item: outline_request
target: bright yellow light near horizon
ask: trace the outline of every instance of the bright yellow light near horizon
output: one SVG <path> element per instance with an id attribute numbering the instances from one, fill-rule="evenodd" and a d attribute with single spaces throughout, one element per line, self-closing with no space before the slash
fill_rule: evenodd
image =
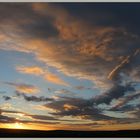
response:
<path id="1" fill-rule="evenodd" d="M 5 128 L 14 129 L 25 129 L 24 125 L 22 123 L 16 122 L 15 123 L 7 124 L 5 124 Z"/>
<path id="2" fill-rule="evenodd" d="M 14 122 L 16 123 L 11 123 L 1 124 L 0 122 L 0 126 L 1 128 L 14 129 L 18 129 L 33 130 L 51 130 L 55 129 L 51 126 L 41 124 L 37 123 L 36 124 L 32 123 L 26 124 L 19 122 Z"/>
<path id="3" fill-rule="evenodd" d="M 19 129 L 23 129 L 22 123 L 15 122 L 17 123 L 14 124 L 14 128 Z"/>

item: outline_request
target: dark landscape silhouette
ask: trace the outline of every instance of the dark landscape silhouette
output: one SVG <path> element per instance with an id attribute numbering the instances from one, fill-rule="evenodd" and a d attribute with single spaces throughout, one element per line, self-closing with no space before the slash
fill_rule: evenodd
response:
<path id="1" fill-rule="evenodd" d="M 97 137 L 101 138 L 105 137 L 116 138 L 130 138 L 134 137 L 136 138 L 140 137 L 140 130 L 127 130 L 111 131 L 79 131 L 63 130 L 57 130 L 45 131 L 31 130 L 15 129 L 0 129 L 0 137 L 14 137 L 12 138 L 21 137 L 30 137 L 35 138 L 39 137 L 54 138 L 85 138 L 92 138 Z"/>

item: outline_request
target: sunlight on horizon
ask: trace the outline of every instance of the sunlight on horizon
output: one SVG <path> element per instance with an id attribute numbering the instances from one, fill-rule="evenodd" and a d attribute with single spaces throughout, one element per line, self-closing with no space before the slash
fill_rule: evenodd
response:
<path id="1" fill-rule="evenodd" d="M 10 129 L 27 129 L 24 125 L 23 123 L 15 122 L 16 123 L 7 124 L 4 126 Z"/>
<path id="2" fill-rule="evenodd" d="M 14 122 L 16 123 L 11 123 L 7 124 L 9 123 L 5 124 L 1 124 L 3 125 L 0 124 L 1 129 L 2 128 L 7 129 L 17 129 L 32 130 L 55 130 L 55 128 L 51 126 L 47 126 L 43 127 L 45 126 L 38 124 L 26 124 L 18 122 Z"/>

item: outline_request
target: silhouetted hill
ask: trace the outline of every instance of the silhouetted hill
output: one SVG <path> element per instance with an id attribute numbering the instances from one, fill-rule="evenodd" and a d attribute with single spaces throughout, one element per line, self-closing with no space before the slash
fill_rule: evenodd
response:
<path id="1" fill-rule="evenodd" d="M 39 137 L 56 138 L 87 138 L 102 137 L 100 138 L 107 137 L 117 137 L 115 138 L 121 137 L 125 138 L 140 137 L 140 130 L 130 130 L 114 131 L 76 131 L 64 130 L 48 131 L 29 130 L 10 129 L 0 129 L 0 137 L 14 137 L 12 138 L 19 137 L 30 137 L 35 138 Z"/>

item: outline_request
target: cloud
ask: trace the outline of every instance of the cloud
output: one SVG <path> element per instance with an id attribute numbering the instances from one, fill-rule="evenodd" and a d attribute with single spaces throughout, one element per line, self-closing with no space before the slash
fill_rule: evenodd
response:
<path id="1" fill-rule="evenodd" d="M 73 17 L 66 11 L 60 7 L 56 8 L 58 12 L 56 13 L 51 10 L 55 8 L 50 5 L 46 5 L 46 9 L 43 5 L 41 10 L 41 5 L 38 6 L 37 5 L 35 11 L 46 16 L 48 15 L 54 17 L 54 24 L 60 33 L 58 38 L 56 38 L 46 41 L 42 40 L 38 40 L 36 44 L 41 48 L 40 52 L 37 52 L 37 58 L 57 68 L 61 71 L 70 76 L 74 76 L 88 79 L 93 81 L 97 85 L 102 87 L 106 86 L 110 86 L 110 80 L 107 79 L 114 75 L 114 77 L 116 72 L 118 74 L 126 69 L 124 64 L 128 57 L 134 54 L 137 50 L 139 42 L 138 37 L 128 32 L 121 28 L 106 27 L 100 26 L 95 25 L 91 26 L 84 22 L 85 21 L 78 20 Z M 132 45 L 137 47 L 132 49 Z M 62 13 L 62 16 L 56 16 Z M 47 45 L 47 48 L 42 47 Z M 73 20 L 68 21 L 69 18 Z M 33 45 L 35 43 L 29 42 Z M 115 46 L 118 46 L 116 50 Z M 127 47 L 121 47 L 125 45 Z M 37 6 L 39 9 L 37 10 Z M 139 56 L 135 56 L 135 58 Z"/>
<path id="2" fill-rule="evenodd" d="M 42 115 L 28 115 L 26 116 L 30 117 L 34 119 L 41 120 L 59 120 L 55 118 L 50 116 Z"/>
<path id="3" fill-rule="evenodd" d="M 36 96 L 28 96 L 23 93 L 19 92 L 16 91 L 16 95 L 18 96 L 22 96 L 26 101 L 31 102 L 46 102 L 54 100 L 52 98 L 48 98 L 43 96 L 38 97 Z"/>
<path id="4" fill-rule="evenodd" d="M 26 113 L 19 111 L 13 110 L 9 110 L 1 109 L 1 114 L 5 113 L 16 114 L 21 114 L 25 115 Z"/>
<path id="5" fill-rule="evenodd" d="M 56 75 L 52 73 L 48 73 L 44 76 L 45 80 L 46 80 L 55 84 L 67 86 L 69 86 L 69 84 L 64 81 L 61 79 L 59 79 L 61 78 Z"/>
<path id="6" fill-rule="evenodd" d="M 54 111 L 50 113 L 50 114 L 61 117 L 65 116 L 78 117 L 83 119 L 92 120 L 112 120 L 115 118 L 108 116 L 105 115 L 101 112 L 103 111 L 98 110 L 94 105 L 93 107 L 93 102 L 90 100 L 88 100 L 80 98 L 65 97 L 61 97 L 61 98 L 58 99 L 60 100 L 55 100 L 50 103 L 48 103 L 45 105 L 46 109 L 49 109 L 54 110 Z"/>
<path id="7" fill-rule="evenodd" d="M 125 95 L 127 92 L 135 92 L 135 89 L 132 84 L 128 84 L 123 86 L 124 85 L 116 85 L 118 84 L 115 85 L 108 91 L 100 95 L 98 95 L 94 98 L 94 102 L 97 104 L 101 104 L 105 103 L 106 104 L 110 104 L 113 99 L 118 99 Z"/>
<path id="8" fill-rule="evenodd" d="M 56 121 L 54 120 L 58 120 L 50 116 L 37 115 L 33 115 L 26 113 L 17 111 L 7 110 L 0 110 L 0 123 L 13 123 L 17 122 L 26 123 L 32 123 L 47 124 L 56 124 L 56 122 L 46 122 L 47 120 L 51 121 L 50 120 Z M 34 120 L 28 120 L 24 119 L 24 120 L 17 119 L 13 117 L 5 116 L 7 115 L 1 115 L 6 113 L 15 114 L 15 115 L 18 114 L 23 114 L 23 116 L 27 117 L 31 117 L 32 119 L 36 119 Z M 58 122 L 57 122 L 58 124 L 60 123 Z M 39 121 L 40 120 L 42 121 Z"/>
<path id="9" fill-rule="evenodd" d="M 11 114 L 16 114 L 14 115 L 19 114 L 21 114 L 25 117 L 30 117 L 37 120 L 58 120 L 52 117 L 53 116 L 39 115 L 35 115 L 23 112 L 19 111 L 11 110 L 3 110 L 2 108 L 1 113 L 2 114 L 8 113 Z"/>
<path id="10" fill-rule="evenodd" d="M 5 104 L 2 104 L 0 108 L 3 109 L 13 109 L 12 104 L 8 103 L 3 103 Z"/>
<path id="11" fill-rule="evenodd" d="M 38 76 L 40 76 L 46 80 L 52 83 L 60 85 L 69 86 L 69 84 L 64 81 L 58 76 L 52 73 L 45 69 L 45 70 L 40 67 L 36 66 L 29 66 L 31 67 L 27 66 L 29 67 L 25 66 L 18 66 L 17 65 L 16 70 L 21 73 L 30 74 Z"/>
<path id="12" fill-rule="evenodd" d="M 5 82 L 5 84 L 15 87 L 17 92 L 20 92 L 26 94 L 31 94 L 39 92 L 39 89 L 36 87 L 32 85 L 21 83 L 7 82 Z"/>
<path id="13" fill-rule="evenodd" d="M 11 100 L 11 97 L 7 96 L 3 96 L 4 100 L 6 101 Z"/>
<path id="14" fill-rule="evenodd" d="M 55 90 L 54 93 L 55 94 L 54 99 L 55 97 L 58 98 L 60 97 L 61 99 L 61 96 L 64 97 L 62 96 L 67 97 L 76 97 L 76 94 L 70 90 L 66 89 L 62 89 L 58 90 Z"/>
<path id="15" fill-rule="evenodd" d="M 126 113 L 126 116 L 123 116 L 124 117 L 118 115 L 114 115 L 114 116 L 108 113 L 105 113 L 105 110 L 107 110 L 107 108 L 105 109 L 99 109 L 97 105 L 95 103 L 95 98 L 89 99 L 76 98 L 68 97 L 59 97 L 59 98 L 51 102 L 44 105 L 51 115 L 58 117 L 63 117 L 68 116 L 74 118 L 79 118 L 83 120 L 87 120 L 98 121 L 103 121 L 107 123 L 109 124 L 107 125 L 114 124 L 122 124 L 133 123 L 138 121 L 138 118 L 134 117 L 138 111 L 135 110 L 134 107 L 130 106 L 127 108 L 130 109 L 131 107 L 131 110 L 122 113 L 124 113 L 123 115 Z M 129 112 L 132 111 L 133 109 L 133 112 Z M 137 114 L 139 114 L 138 112 Z M 127 118 L 127 122 L 126 120 Z"/>
<path id="16" fill-rule="evenodd" d="M 2 115 L 0 115 L 0 123 L 11 123 L 16 122 L 16 119 L 14 117 L 10 117 Z"/>
<path id="17" fill-rule="evenodd" d="M 137 105 L 134 113 L 133 113 L 136 117 L 138 120 L 140 117 L 140 105 Z"/>
<path id="18" fill-rule="evenodd" d="M 115 105 L 109 110 L 116 111 L 118 110 L 118 112 L 120 108 L 121 109 L 124 105 L 126 108 L 126 104 L 129 103 L 129 102 L 134 100 L 135 99 L 136 99 L 140 97 L 140 93 L 136 93 L 136 94 L 129 95 L 120 99 L 119 101 L 118 99 L 118 104 Z M 131 107 L 130 106 L 130 108 L 131 108 Z M 122 109 L 122 111 L 123 111 L 123 110 Z"/>
<path id="19" fill-rule="evenodd" d="M 137 106 L 128 104 L 117 108 L 113 108 L 113 107 L 109 110 L 113 111 L 126 112 L 128 112 L 135 111 L 135 110 L 138 106 L 139 109 L 139 105 L 135 105 Z M 134 113 L 135 112 L 133 112 L 133 113 Z"/>
<path id="20" fill-rule="evenodd" d="M 35 105 L 34 104 L 33 109 L 38 110 L 44 110 L 42 111 L 46 110 L 46 107 L 45 107 L 41 105 Z"/>
<path id="21" fill-rule="evenodd" d="M 46 115 L 39 115 L 31 114 L 24 112 L 12 110 L 2 110 L 4 109 L 0 110 L 0 117 L 4 119 L 6 119 L 1 121 L 1 122 L 10 123 L 19 122 L 23 122 L 28 123 L 26 122 L 31 123 L 29 122 L 33 123 L 38 123 L 42 124 L 44 121 L 44 124 L 48 124 L 47 123 L 46 121 L 50 121 L 50 123 L 55 124 L 56 122 L 55 121 L 59 122 L 57 123 L 63 122 L 69 122 L 72 120 L 66 120 L 64 119 L 62 120 L 57 117 L 56 119 L 54 116 Z M 8 114 L 14 115 L 18 115 L 22 116 L 23 119 L 24 116 L 24 120 L 22 119 L 22 120 L 14 118 L 15 117 L 11 117 L 5 116 Z M 29 121 L 27 120 L 26 117 L 32 119 Z M 74 121 L 78 122 L 80 120 L 73 120 L 74 123 Z M 54 122 L 51 122 L 52 121 Z"/>
<path id="22" fill-rule="evenodd" d="M 93 88 L 89 87 L 86 87 L 82 85 L 78 86 L 73 87 L 78 90 L 91 90 Z"/>
<path id="23" fill-rule="evenodd" d="M 84 20 L 76 17 L 72 15 L 65 9 L 58 5 L 48 4 L 31 4 L 27 5 L 27 10 L 28 12 L 30 5 L 32 8 L 29 16 L 26 11 L 22 16 L 28 15 L 26 25 L 28 25 L 28 29 L 25 25 L 24 31 L 21 25 L 22 21 L 18 12 L 16 19 L 17 20 L 21 21 L 14 25 L 23 32 L 23 34 L 21 42 L 16 42 L 16 47 L 9 47 L 13 50 L 26 52 L 34 54 L 38 60 L 45 62 L 50 65 L 56 67 L 57 69 L 70 76 L 74 76 L 91 80 L 98 86 L 103 87 L 110 87 L 111 82 L 107 78 L 114 68 L 117 68 L 122 61 L 130 55 L 137 50 L 139 42 L 139 38 L 137 35 L 133 34 L 121 27 L 116 28 L 112 26 L 103 26 L 96 24 L 96 23 L 101 21 L 96 21 L 92 25 Z M 43 36 L 37 37 L 34 36 L 34 29 L 31 28 L 35 24 L 39 24 L 47 21 L 44 19 L 48 19 L 48 22 L 57 30 L 58 34 L 50 37 L 44 40 Z M 43 29 L 35 27 L 35 29 L 42 33 L 44 30 L 48 29 L 47 23 L 46 26 L 42 25 Z M 49 79 L 65 84 L 63 82 L 57 79 L 54 80 L 54 76 L 49 76 Z M 28 34 L 28 36 L 33 36 L 32 40 L 25 37 L 24 34 Z M 39 18 L 34 18 L 36 14 Z M 14 5 L 10 6 L 13 10 Z M 127 70 L 124 66 L 123 70 Z M 123 71 L 115 71 L 119 73 Z M 11 21 L 13 19 L 6 19 Z M 29 32 L 29 26 L 31 29 Z M 130 47 L 134 45 L 136 47 Z M 11 10 L 10 8 L 8 12 Z M 28 21 L 30 18 L 30 22 Z"/>
<path id="24" fill-rule="evenodd" d="M 28 67 L 24 66 L 18 66 L 17 65 L 16 70 L 21 73 L 29 74 L 38 75 L 36 76 L 41 75 L 44 73 L 43 69 L 39 68 L 41 67 L 33 66 Z"/>
<path id="25" fill-rule="evenodd" d="M 64 104 L 63 108 L 65 108 L 63 109 L 67 111 L 70 110 L 77 109 L 77 107 L 69 104 Z"/>
<path id="26" fill-rule="evenodd" d="M 129 60 L 130 56 L 127 56 L 124 60 L 111 71 L 108 76 L 108 79 L 112 79 L 113 76 L 114 78 L 115 73 L 119 73 L 118 72 L 125 64 L 129 63 Z"/>

